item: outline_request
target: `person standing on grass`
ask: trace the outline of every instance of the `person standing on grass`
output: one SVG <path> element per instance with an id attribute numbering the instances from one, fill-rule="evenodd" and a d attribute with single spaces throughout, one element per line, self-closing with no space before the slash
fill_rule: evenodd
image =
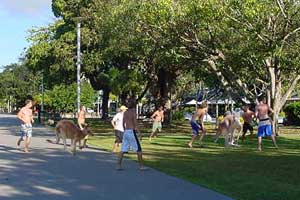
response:
<path id="1" fill-rule="evenodd" d="M 162 123 L 164 120 L 164 111 L 162 106 L 160 106 L 158 110 L 155 111 L 151 117 L 151 118 L 153 121 L 152 133 L 151 134 L 149 138 L 150 142 L 151 141 L 153 137 L 157 137 L 157 131 L 161 132 L 162 127 Z"/>
<path id="2" fill-rule="evenodd" d="M 85 121 L 86 119 L 86 110 L 85 106 L 80 106 L 80 110 L 78 114 L 77 122 L 80 129 L 83 130 L 87 125 Z M 86 145 L 88 138 L 88 134 L 83 140 L 83 146 L 81 146 L 81 141 L 79 141 L 80 148 L 84 148 L 88 145 Z"/>
<path id="3" fill-rule="evenodd" d="M 203 131 L 202 132 L 199 141 L 200 146 L 202 146 L 202 141 L 204 137 L 206 134 L 206 130 L 204 126 L 204 117 L 207 113 L 208 109 L 208 105 L 206 101 L 204 102 L 203 102 L 192 117 L 190 122 L 192 130 L 192 138 L 190 142 L 188 144 L 189 147 L 192 148 L 193 143 L 199 135 L 199 130 Z M 199 119 L 199 123 L 197 122 Z"/>
<path id="4" fill-rule="evenodd" d="M 252 121 L 253 123 L 255 113 L 254 112 L 250 110 L 248 105 L 244 105 L 242 108 L 243 112 L 242 117 L 244 122 L 243 126 L 243 130 L 242 141 L 244 141 L 245 137 L 246 134 L 248 130 L 250 131 L 250 135 L 253 135 L 253 130 Z"/>
<path id="5" fill-rule="evenodd" d="M 117 152 L 117 151 L 119 147 L 122 142 L 124 129 L 123 124 L 123 119 L 124 113 L 127 109 L 127 107 L 123 105 L 120 108 L 120 112 L 117 113 L 113 118 L 111 122 L 112 125 L 114 129 L 115 133 L 115 142 L 113 148 L 113 152 Z"/>
<path id="6" fill-rule="evenodd" d="M 128 110 L 124 112 L 123 119 L 123 123 L 124 131 L 122 145 L 117 164 L 117 170 L 122 170 L 122 162 L 124 153 L 127 153 L 130 149 L 137 153 L 137 156 L 140 167 L 140 170 L 144 170 L 146 169 L 143 164 L 142 153 L 142 149 L 139 140 L 137 136 L 138 129 L 138 125 L 135 106 L 136 104 L 135 98 L 134 100 L 133 98 L 129 100 L 128 105 Z"/>
<path id="7" fill-rule="evenodd" d="M 270 110 L 271 113 L 272 111 L 272 110 L 266 103 L 265 98 L 261 97 L 259 98 L 259 102 L 257 105 L 255 110 L 255 114 L 259 120 L 257 138 L 258 136 L 258 151 L 261 151 L 262 149 L 262 138 L 267 136 L 271 137 L 272 140 L 275 147 L 276 148 L 278 148 L 278 145 L 277 147 L 275 136 L 272 130 L 272 124 L 268 114 Z"/>
<path id="8" fill-rule="evenodd" d="M 33 101 L 31 100 L 26 100 L 25 102 L 25 106 L 21 108 L 22 109 L 18 112 L 17 117 L 21 122 L 21 136 L 19 140 L 17 142 L 17 147 L 20 148 L 20 145 L 22 141 L 25 141 L 25 146 L 24 151 L 25 153 L 29 153 L 29 146 L 31 142 L 32 132 L 32 123 L 34 122 L 32 109 L 31 109 L 33 105 Z"/>

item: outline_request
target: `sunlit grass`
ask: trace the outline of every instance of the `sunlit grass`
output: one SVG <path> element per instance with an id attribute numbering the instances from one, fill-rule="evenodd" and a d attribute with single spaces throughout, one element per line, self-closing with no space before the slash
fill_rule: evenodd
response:
<path id="1" fill-rule="evenodd" d="M 204 148 L 200 148 L 196 142 L 193 149 L 187 148 L 187 143 L 190 139 L 190 130 L 187 122 L 182 123 L 177 123 L 177 126 L 165 127 L 163 132 L 159 136 L 150 143 L 148 139 L 148 135 L 152 127 L 148 124 L 141 124 L 143 136 L 142 144 L 145 162 L 149 166 L 169 174 L 209 188 L 237 199 L 246 200 L 279 200 L 298 199 L 300 195 L 300 131 L 299 127 L 282 127 L 280 136 L 277 138 L 280 149 L 276 150 L 273 146 L 272 141 L 266 138 L 263 142 L 263 152 L 257 152 L 257 139 L 254 137 L 248 137 L 244 143 L 240 142 L 241 147 L 228 148 L 224 149 L 224 140 L 220 140 L 217 144 L 213 142 L 214 126 L 209 124 L 208 128 L 210 133 L 204 140 Z M 109 123 L 98 122 L 92 125 L 98 124 L 95 130 L 96 136 L 92 138 L 89 142 L 106 150 L 111 151 L 114 140 L 113 131 Z M 132 153 L 127 156 L 135 160 L 136 156 Z"/>

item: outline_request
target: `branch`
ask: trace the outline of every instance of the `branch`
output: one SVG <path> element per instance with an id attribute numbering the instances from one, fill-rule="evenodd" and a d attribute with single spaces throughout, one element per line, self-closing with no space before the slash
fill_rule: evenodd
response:
<path id="1" fill-rule="evenodd" d="M 245 23 L 241 21 L 240 21 L 232 16 L 226 13 L 225 14 L 225 15 L 234 21 L 242 25 L 246 26 L 246 28 L 247 28 L 254 31 L 255 33 L 258 37 L 260 39 L 265 42 L 267 42 L 267 39 L 266 39 L 254 29 L 252 24 L 248 22 L 249 23 Z"/>
<path id="2" fill-rule="evenodd" d="M 150 81 L 148 81 L 144 90 L 143 91 L 139 96 L 137 100 L 137 103 L 139 101 L 144 97 L 150 86 Z"/>
<path id="3" fill-rule="evenodd" d="M 292 83 L 287 91 L 281 99 L 280 103 L 280 107 L 279 108 L 281 109 L 283 107 L 287 100 L 289 96 L 290 96 L 296 85 L 300 79 L 300 75 L 297 75 L 293 81 L 292 82 Z"/>
<path id="4" fill-rule="evenodd" d="M 284 2 L 283 4 L 282 0 L 277 0 L 277 2 L 276 0 L 277 4 L 279 7 L 285 19 L 286 17 L 287 19 L 287 15 L 284 10 Z"/>
<path id="5" fill-rule="evenodd" d="M 299 30 L 300 32 L 300 27 L 297 28 L 291 32 L 286 35 L 283 39 L 283 40 L 280 51 L 282 52 L 284 45 L 289 37 L 298 32 Z"/>

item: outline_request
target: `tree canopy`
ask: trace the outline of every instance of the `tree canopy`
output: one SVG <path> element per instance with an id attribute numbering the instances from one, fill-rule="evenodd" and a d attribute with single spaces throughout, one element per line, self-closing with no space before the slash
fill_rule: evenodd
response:
<path id="1" fill-rule="evenodd" d="M 171 96 L 180 94 L 178 87 L 185 88 L 189 82 L 182 85 L 180 80 L 188 80 L 192 78 L 194 82 L 204 81 L 206 85 L 224 90 L 228 95 L 241 102 L 247 99 L 254 102 L 258 96 L 263 94 L 268 96 L 269 102 L 277 115 L 296 86 L 300 78 L 299 71 L 300 33 L 300 3 L 296 0 L 283 1 L 277 0 L 247 0 L 243 1 L 233 0 L 189 0 L 185 1 L 165 0 L 120 0 L 52 0 L 52 9 L 57 19 L 52 25 L 32 30 L 29 40 L 32 44 L 26 53 L 26 63 L 32 70 L 39 71 L 43 69 L 49 89 L 62 83 L 69 84 L 74 82 L 76 67 L 76 25 L 79 21 L 82 26 L 82 75 L 86 76 L 95 90 L 103 90 L 103 110 L 107 107 L 109 92 L 117 95 L 121 100 L 125 100 L 128 95 L 137 95 L 140 99 L 147 94 L 163 104 L 170 100 Z"/>

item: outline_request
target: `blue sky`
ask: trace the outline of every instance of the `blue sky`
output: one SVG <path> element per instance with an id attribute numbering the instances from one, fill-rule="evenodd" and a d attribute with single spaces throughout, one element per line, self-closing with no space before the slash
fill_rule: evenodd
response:
<path id="1" fill-rule="evenodd" d="M 54 21 L 54 17 L 51 10 L 51 0 L 0 0 L 0 65 L 0 71 L 3 66 L 13 63 L 17 62 L 24 50 L 30 44 L 25 40 L 28 35 L 28 30 L 33 27 L 37 27 L 44 26 Z"/>

